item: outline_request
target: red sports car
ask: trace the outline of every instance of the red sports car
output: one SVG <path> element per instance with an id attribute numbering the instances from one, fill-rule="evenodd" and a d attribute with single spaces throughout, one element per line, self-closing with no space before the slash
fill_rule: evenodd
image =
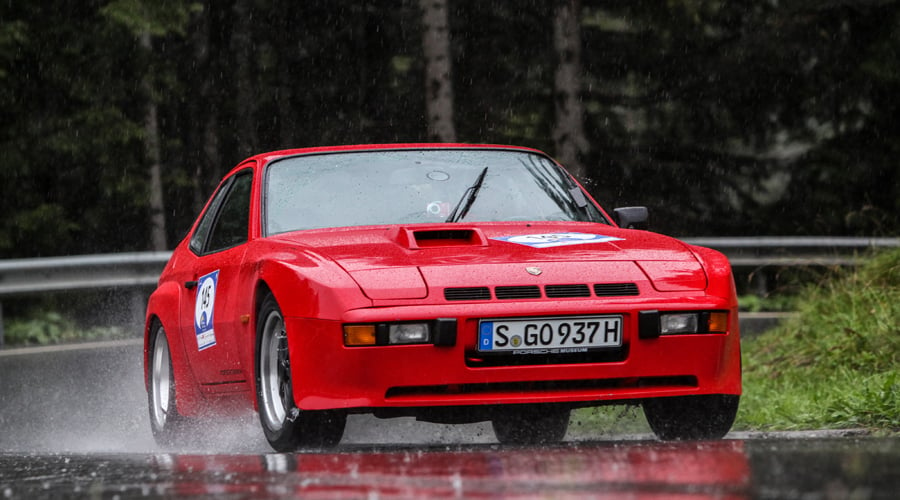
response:
<path id="1" fill-rule="evenodd" d="M 537 150 L 506 146 L 447 144 L 394 144 L 285 150 L 255 156 L 238 165 L 222 181 L 188 235 L 175 250 L 148 304 L 145 337 L 145 366 L 152 431 L 160 443 L 172 443 L 197 420 L 255 409 L 270 445 L 280 451 L 339 443 L 349 413 L 371 413 L 379 417 L 410 416 L 443 424 L 490 421 L 500 443 L 548 443 L 564 439 L 571 409 L 609 404 L 641 404 L 651 428 L 662 439 L 720 438 L 731 428 L 741 395 L 741 364 L 736 295 L 730 266 L 723 254 L 646 231 L 647 210 L 632 206 L 606 213 L 558 163 Z"/>

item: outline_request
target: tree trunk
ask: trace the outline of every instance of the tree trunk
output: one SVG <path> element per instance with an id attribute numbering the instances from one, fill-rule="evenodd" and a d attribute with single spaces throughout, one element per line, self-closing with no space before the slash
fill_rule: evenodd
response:
<path id="1" fill-rule="evenodd" d="M 232 49 L 235 55 L 236 63 L 236 81 L 237 125 L 236 132 L 238 142 L 237 146 L 238 154 L 242 159 L 258 152 L 258 140 L 256 116 L 256 108 L 257 96 L 253 64 L 251 30 L 252 26 L 248 3 L 246 0 L 236 0 L 232 11 L 235 19 L 234 33 L 231 39 Z"/>
<path id="2" fill-rule="evenodd" d="M 277 58 L 276 69 L 277 77 L 273 100 L 277 110 L 278 138 L 278 149 L 284 149 L 310 145 L 311 139 L 308 124 L 309 120 L 301 120 L 298 116 L 304 111 L 301 104 L 305 95 L 303 83 L 298 83 L 297 68 L 309 68 L 311 62 L 304 47 L 306 43 L 303 32 L 295 28 L 301 26 L 308 14 L 290 6 L 285 2 L 284 12 L 274 22 L 273 30 L 285 33 L 272 41 Z"/>
<path id="3" fill-rule="evenodd" d="M 431 140 L 442 142 L 452 142 L 456 141 L 453 113 L 453 94 L 451 74 L 450 39 L 448 21 L 447 0 L 420 0 L 423 24 L 423 48 L 425 61 L 426 109 L 428 125 L 428 135 Z"/>
<path id="4" fill-rule="evenodd" d="M 202 12 L 197 19 L 197 25 L 190 35 L 193 57 L 198 70 L 191 73 L 193 79 L 191 87 L 192 101 L 192 147 L 193 168 L 192 175 L 193 199 L 193 214 L 199 214 L 213 189 L 221 179 L 222 169 L 222 157 L 219 136 L 219 129 L 224 107 L 218 88 L 223 70 L 221 54 L 227 50 L 227 46 L 223 40 L 227 10 L 225 4 L 214 0 L 205 0 Z"/>
<path id="5" fill-rule="evenodd" d="M 144 123 L 144 145 L 145 155 L 149 163 L 149 211 L 150 233 L 150 249 L 156 251 L 162 251 L 167 250 L 166 228 L 161 171 L 161 154 L 158 118 L 157 113 L 158 111 L 150 75 L 146 73 L 143 77 L 142 84 L 147 100 Z M 149 32 L 142 32 L 139 37 L 140 45 L 148 54 L 152 52 L 152 44 Z"/>
<path id="6" fill-rule="evenodd" d="M 201 180 L 204 174 L 204 166 L 206 159 L 206 138 L 207 116 L 213 106 L 208 105 L 208 88 L 209 60 L 208 39 L 209 23 L 208 6 L 204 4 L 202 12 L 195 15 L 188 31 L 189 52 L 192 58 L 192 70 L 187 74 L 185 103 L 187 117 L 186 122 L 192 124 L 186 129 L 185 162 L 186 171 L 190 176 L 192 189 L 191 208 L 192 215 L 198 215 L 208 194 Z"/>
<path id="7" fill-rule="evenodd" d="M 581 99 L 581 48 L 580 25 L 580 0 L 556 0 L 553 25 L 554 47 L 558 59 L 555 73 L 554 90 L 554 98 L 556 121 L 553 136 L 558 160 L 579 180 L 584 180 L 587 173 L 582 161 L 582 156 L 588 153 L 590 145 L 585 135 L 583 123 L 584 111 Z"/>

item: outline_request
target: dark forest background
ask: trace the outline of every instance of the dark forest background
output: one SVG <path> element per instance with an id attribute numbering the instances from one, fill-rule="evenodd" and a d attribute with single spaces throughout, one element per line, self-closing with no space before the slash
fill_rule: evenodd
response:
<path id="1" fill-rule="evenodd" d="M 56 0 L 0 3 L 0 258 L 27 257 L 172 248 L 183 235 L 222 174 L 248 155 L 273 149 L 334 144 L 447 140 L 525 145 L 545 150 L 567 164 L 606 208 L 637 204 L 650 206 L 653 230 L 678 236 L 737 235 L 897 235 L 900 231 L 900 98 L 900 1 L 797 0 L 538 0 L 509 2 L 476 0 L 306 1 L 264 0 Z"/>

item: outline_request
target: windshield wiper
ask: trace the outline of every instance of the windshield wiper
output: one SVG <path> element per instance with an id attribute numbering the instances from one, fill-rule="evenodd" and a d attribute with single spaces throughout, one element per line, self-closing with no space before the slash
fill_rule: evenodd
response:
<path id="1" fill-rule="evenodd" d="M 488 167 L 485 167 L 478 176 L 474 184 L 467 188 L 462 197 L 453 209 L 445 221 L 449 223 L 456 222 L 464 218 L 474 202 L 488 172 Z"/>

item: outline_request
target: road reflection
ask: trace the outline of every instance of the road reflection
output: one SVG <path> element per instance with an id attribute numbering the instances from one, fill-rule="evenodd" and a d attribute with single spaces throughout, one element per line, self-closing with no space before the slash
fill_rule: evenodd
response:
<path id="1" fill-rule="evenodd" d="M 334 453 L 271 454 L 261 455 L 151 455 L 149 461 L 156 483 L 152 489 L 155 494 L 186 496 L 209 495 L 268 497 L 294 496 L 336 498 L 477 498 L 481 497 L 544 498 L 620 498 L 623 494 L 636 499 L 671 498 L 695 499 L 712 498 L 749 498 L 750 468 L 743 441 L 727 440 L 718 442 L 670 443 L 648 442 L 581 444 L 539 449 L 527 448 L 513 449 L 496 446 L 384 450 L 363 447 Z"/>
<path id="2" fill-rule="evenodd" d="M 170 498 L 174 497 L 243 498 L 575 498 L 691 499 L 794 498 L 836 498 L 895 499 L 900 488 L 900 438 L 817 437 L 808 433 L 789 437 L 783 433 L 769 438 L 763 435 L 712 442 L 663 443 L 650 440 L 582 441 L 549 448 L 513 448 L 490 444 L 456 446 L 390 445 L 343 445 L 335 451 L 290 454 L 80 453 L 15 453 L 0 451 L 0 499 L 65 498 Z"/>

